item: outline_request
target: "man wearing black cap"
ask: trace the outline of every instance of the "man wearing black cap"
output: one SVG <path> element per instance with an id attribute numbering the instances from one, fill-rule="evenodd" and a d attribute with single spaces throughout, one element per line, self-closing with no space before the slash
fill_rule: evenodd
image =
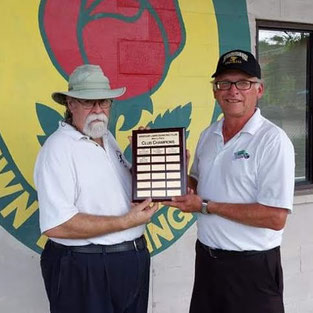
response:
<path id="1" fill-rule="evenodd" d="M 213 93 L 224 114 L 224 118 L 216 122 L 202 132 L 197 147 L 193 164 L 190 173 L 190 186 L 194 191 L 185 196 L 176 197 L 166 204 L 178 207 L 185 212 L 197 212 L 198 239 L 196 245 L 195 279 L 190 309 L 190 313 L 283 313 L 283 282 L 280 253 L 282 234 L 288 213 L 292 211 L 294 186 L 294 148 L 284 131 L 262 116 L 257 104 L 264 91 L 259 64 L 251 53 L 240 50 L 234 50 L 226 53 L 220 57 L 214 77 L 213 86 Z"/>

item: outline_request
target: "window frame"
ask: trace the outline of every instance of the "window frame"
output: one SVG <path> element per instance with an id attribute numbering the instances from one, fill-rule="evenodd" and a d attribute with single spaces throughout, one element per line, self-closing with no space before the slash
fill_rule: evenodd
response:
<path id="1" fill-rule="evenodd" d="M 306 32 L 310 33 L 308 42 L 307 59 L 307 70 L 306 74 L 308 93 L 306 99 L 306 129 L 308 133 L 308 139 L 306 143 L 305 151 L 306 155 L 306 180 L 299 182 L 295 182 L 295 189 L 296 191 L 313 189 L 313 24 L 309 24 L 288 22 L 277 21 L 263 20 L 256 20 L 256 56 L 258 60 L 259 36 L 259 30 L 296 31 Z"/>

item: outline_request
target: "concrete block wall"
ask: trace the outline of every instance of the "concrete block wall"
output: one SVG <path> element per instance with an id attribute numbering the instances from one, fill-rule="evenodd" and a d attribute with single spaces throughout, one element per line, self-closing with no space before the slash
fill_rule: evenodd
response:
<path id="1" fill-rule="evenodd" d="M 252 0 L 246 0 L 247 4 L 247 9 L 250 27 L 252 48 L 254 51 L 256 44 L 255 40 L 256 36 L 256 19 L 285 22 L 302 23 L 313 24 L 313 2 L 310 0 L 264 0 L 260 1 Z"/>
<path id="2" fill-rule="evenodd" d="M 284 271 L 285 297 L 286 313 L 313 313 L 313 229 L 312 225 L 313 217 L 313 194 L 308 194 L 306 195 L 295 195 L 295 201 L 294 212 L 289 216 L 283 239 L 282 248 L 282 262 Z"/>
<path id="3" fill-rule="evenodd" d="M 311 0 L 269 0 L 258 1 L 254 0 L 247 0 L 247 9 L 248 13 L 251 18 L 251 22 L 255 18 L 269 20 L 291 22 L 306 23 L 311 24 L 312 20 L 313 8 Z"/>
<path id="4" fill-rule="evenodd" d="M 149 313 L 172 313 L 174 312 L 187 313 L 191 296 L 193 283 L 194 273 L 195 247 L 196 235 L 196 228 L 194 224 L 184 235 L 185 236 L 170 247 L 170 248 L 152 258 L 152 262 L 151 266 L 152 270 L 151 280 L 152 280 L 150 296 L 150 309 Z"/>
<path id="5" fill-rule="evenodd" d="M 0 263 L 0 313 L 49 313 L 48 303 L 40 271 L 39 262 L 39 254 L 31 250 L 13 237 L 4 229 L 0 225 L 0 240 L 1 244 Z"/>

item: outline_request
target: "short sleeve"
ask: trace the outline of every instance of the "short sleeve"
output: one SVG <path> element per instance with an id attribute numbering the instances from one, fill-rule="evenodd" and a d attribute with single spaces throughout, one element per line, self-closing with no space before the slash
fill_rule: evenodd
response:
<path id="1" fill-rule="evenodd" d="M 196 148 L 196 150 L 194 158 L 189 174 L 191 177 L 198 181 L 199 179 L 199 154 L 200 144 L 201 138 L 200 138 Z"/>
<path id="2" fill-rule="evenodd" d="M 78 213 L 78 211 L 74 204 L 75 202 L 76 187 L 75 180 L 75 172 L 70 160 L 69 149 L 62 145 L 62 149 L 49 145 L 42 148 L 38 156 L 35 166 L 34 179 L 37 191 L 39 206 L 40 228 L 42 232 L 44 232 L 65 222 Z"/>
<path id="3" fill-rule="evenodd" d="M 294 148 L 290 140 L 284 132 L 280 131 L 274 136 L 270 138 L 261 156 L 258 168 L 257 189 L 258 189 L 257 200 L 258 203 L 270 206 L 284 208 L 291 210 L 293 206 L 295 166 Z"/>

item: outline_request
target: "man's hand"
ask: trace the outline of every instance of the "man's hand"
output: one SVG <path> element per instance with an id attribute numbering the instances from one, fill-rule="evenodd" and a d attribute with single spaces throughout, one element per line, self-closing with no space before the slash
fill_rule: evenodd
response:
<path id="1" fill-rule="evenodd" d="M 188 194 L 183 196 L 177 196 L 172 198 L 172 201 L 166 201 L 161 204 L 166 205 L 178 208 L 182 211 L 191 213 L 194 212 L 200 212 L 202 204 L 202 198 L 197 195 L 192 192 Z"/>
<path id="2" fill-rule="evenodd" d="M 140 225 L 145 224 L 149 222 L 153 214 L 158 210 L 159 204 L 157 203 L 152 203 L 152 199 L 147 199 L 142 202 L 137 204 L 133 203 L 131 205 L 132 207 L 130 211 L 125 215 L 126 227 L 127 228 L 134 227 Z"/>
<path id="3" fill-rule="evenodd" d="M 141 126 L 137 129 L 140 130 L 150 130 L 150 127 L 146 126 L 147 127 Z M 128 136 L 129 144 L 130 142 L 130 147 L 132 147 L 132 136 Z"/>
<path id="4" fill-rule="evenodd" d="M 191 156 L 190 152 L 187 148 L 186 151 L 186 165 L 188 171 Z"/>

